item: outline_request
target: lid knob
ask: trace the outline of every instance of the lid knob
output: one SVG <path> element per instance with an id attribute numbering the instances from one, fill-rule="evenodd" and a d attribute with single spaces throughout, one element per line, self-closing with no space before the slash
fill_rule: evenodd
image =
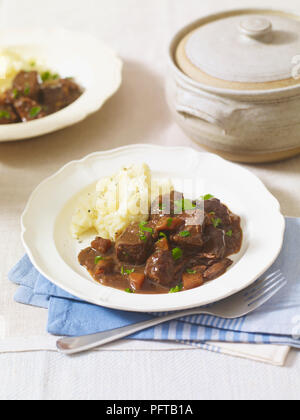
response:
<path id="1" fill-rule="evenodd" d="M 261 40 L 266 39 L 266 35 L 267 37 L 272 31 L 272 22 L 265 18 L 261 17 L 250 17 L 246 19 L 245 19 L 240 22 L 240 32 L 244 35 L 248 36 L 248 37 Z"/>

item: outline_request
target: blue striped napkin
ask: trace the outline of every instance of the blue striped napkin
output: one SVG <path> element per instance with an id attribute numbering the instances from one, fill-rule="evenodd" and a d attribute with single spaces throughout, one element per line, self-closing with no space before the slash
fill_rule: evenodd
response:
<path id="1" fill-rule="evenodd" d="M 191 345 L 195 345 L 218 352 L 218 347 L 208 343 L 213 342 L 268 344 L 277 344 L 300 348 L 300 219 L 288 218 L 284 246 L 281 254 L 274 265 L 268 271 L 268 275 L 280 269 L 288 281 L 288 285 L 283 289 L 269 302 L 254 313 L 237 320 L 224 320 L 210 316 L 193 316 L 152 328 L 129 337 L 130 339 L 143 340 L 176 341 Z M 81 301 L 58 288 L 43 277 L 32 265 L 29 259 L 26 255 L 9 274 L 9 280 L 20 286 L 15 296 L 15 300 L 20 303 L 48 309 L 48 320 L 47 331 L 51 334 L 61 336 L 75 336 L 105 331 L 150 319 L 155 315 L 118 311 L 92 305 Z"/>

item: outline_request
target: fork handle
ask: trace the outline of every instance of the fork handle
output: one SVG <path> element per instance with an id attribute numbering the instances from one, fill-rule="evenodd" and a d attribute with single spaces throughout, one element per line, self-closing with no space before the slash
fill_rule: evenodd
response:
<path id="1" fill-rule="evenodd" d="M 149 328 L 180 318 L 197 314 L 198 315 L 202 314 L 211 315 L 211 313 L 204 311 L 200 313 L 199 311 L 191 310 L 178 313 L 173 313 L 164 317 L 160 317 L 136 324 L 116 329 L 95 334 L 78 337 L 68 337 L 62 338 L 57 341 L 57 348 L 59 352 L 68 355 L 76 354 L 90 350 L 121 339 Z"/>

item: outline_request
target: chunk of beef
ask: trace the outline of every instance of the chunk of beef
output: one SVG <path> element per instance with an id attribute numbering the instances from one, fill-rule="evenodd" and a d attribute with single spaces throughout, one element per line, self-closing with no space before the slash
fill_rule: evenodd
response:
<path id="1" fill-rule="evenodd" d="M 0 125 L 6 124 L 10 124 L 20 122 L 20 118 L 19 118 L 14 109 L 11 105 L 3 103 L 0 103 Z"/>
<path id="2" fill-rule="evenodd" d="M 19 116 L 23 122 L 26 122 L 36 120 L 42 118 L 46 116 L 46 114 L 43 109 L 43 108 L 40 104 L 29 98 L 25 97 L 22 97 L 14 101 L 14 106 Z"/>
<path id="3" fill-rule="evenodd" d="M 215 264 L 214 264 L 210 267 L 204 272 L 204 277 L 205 281 L 210 281 L 215 279 L 223 275 L 227 270 L 233 263 L 230 259 L 225 259 L 221 261 Z"/>
<path id="4" fill-rule="evenodd" d="M 8 89 L 2 96 L 1 101 L 6 104 L 13 106 L 14 101 L 19 95 L 17 91 L 12 89 Z"/>
<path id="5" fill-rule="evenodd" d="M 155 228 L 156 232 L 162 232 L 164 231 L 169 232 L 173 232 L 177 230 L 180 226 L 184 225 L 184 220 L 178 217 L 163 216 L 159 221 L 158 221 Z"/>
<path id="6" fill-rule="evenodd" d="M 148 279 L 153 282 L 159 284 L 163 286 L 168 287 L 174 282 L 175 270 L 175 264 L 171 252 L 158 250 L 148 259 L 145 270 L 145 274 Z"/>
<path id="7" fill-rule="evenodd" d="M 46 108 L 48 114 L 56 112 L 66 107 L 72 103 L 80 97 L 82 93 L 80 87 L 73 81 L 69 79 L 59 79 L 45 82 L 42 86 L 42 101 Z"/>
<path id="8" fill-rule="evenodd" d="M 243 233 L 240 227 L 241 221 L 240 217 L 236 216 L 237 215 L 232 215 L 232 220 L 230 225 L 226 227 L 226 233 L 225 237 L 226 243 L 226 256 L 229 256 L 237 253 L 240 251 L 243 238 Z"/>
<path id="9" fill-rule="evenodd" d="M 195 266 L 196 267 L 204 267 L 205 269 L 204 271 L 209 267 L 214 264 L 220 261 L 220 259 L 215 258 L 213 255 L 209 254 L 205 254 L 201 252 L 197 255 L 191 256 L 187 256 L 186 259 L 186 267 L 193 270 Z"/>
<path id="10" fill-rule="evenodd" d="M 132 223 L 116 241 L 116 251 L 119 261 L 131 264 L 139 265 L 144 264 L 149 256 L 153 249 L 154 241 L 150 232 L 141 232 L 140 225 L 137 223 Z"/>
<path id="11" fill-rule="evenodd" d="M 38 72 L 34 71 L 27 72 L 25 71 L 20 71 L 13 81 L 13 86 L 12 91 L 13 99 L 16 99 L 16 96 L 22 97 L 24 96 L 36 101 L 39 101 L 39 97 L 41 89 L 39 81 L 39 77 Z"/>
<path id="12" fill-rule="evenodd" d="M 194 209 L 185 211 L 181 216 L 178 216 L 184 220 L 186 226 L 194 226 L 198 225 L 205 226 L 207 223 L 207 217 L 204 211 L 204 210 L 197 208 Z"/>
<path id="13" fill-rule="evenodd" d="M 172 235 L 170 240 L 178 246 L 191 248 L 192 247 L 197 248 L 201 248 L 204 243 L 203 234 L 204 228 L 206 224 L 206 217 L 203 211 L 197 209 L 183 213 L 180 217 L 184 221 L 184 225 L 180 227 L 180 231 Z"/>
<path id="14" fill-rule="evenodd" d="M 82 266 L 86 267 L 88 271 L 92 271 L 94 267 L 95 263 L 95 259 L 97 255 L 95 251 L 90 247 L 87 248 L 81 251 L 78 257 L 79 262 Z"/>
<path id="15" fill-rule="evenodd" d="M 212 225 L 210 225 L 205 228 L 204 237 L 204 244 L 202 250 L 202 257 L 210 259 L 221 259 L 225 257 L 226 251 L 225 231 L 216 228 Z"/>
<path id="16" fill-rule="evenodd" d="M 92 248 L 96 250 L 102 254 L 106 254 L 111 248 L 112 247 L 112 243 L 110 240 L 104 239 L 100 237 L 98 237 L 91 243 Z"/>
<path id="17" fill-rule="evenodd" d="M 186 226 L 183 228 L 181 228 L 181 231 L 171 236 L 171 241 L 178 246 L 183 247 L 197 247 L 201 248 L 203 245 L 203 233 L 201 224 L 196 226 Z"/>
<path id="18" fill-rule="evenodd" d="M 215 220 L 219 219 L 221 220 L 220 224 L 223 226 L 225 225 L 229 225 L 231 222 L 231 214 L 228 208 L 217 199 L 213 199 L 205 201 L 204 205 L 205 211 L 207 214 L 212 216 L 211 218 Z"/>

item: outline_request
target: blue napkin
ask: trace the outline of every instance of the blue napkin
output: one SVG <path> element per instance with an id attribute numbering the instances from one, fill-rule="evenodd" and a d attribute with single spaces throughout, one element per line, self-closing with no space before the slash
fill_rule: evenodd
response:
<path id="1" fill-rule="evenodd" d="M 280 344 L 300 348 L 300 219 L 288 218 L 284 244 L 281 254 L 273 266 L 269 269 L 267 275 L 280 270 L 288 281 L 288 285 L 283 289 L 270 301 L 254 313 L 237 320 L 225 320 L 210 316 L 192 316 L 149 329 L 129 337 L 131 339 L 169 341 L 176 341 L 193 345 L 197 344 L 206 349 L 210 342 L 225 342 L 267 344 Z M 40 274 L 33 266 L 26 255 L 9 274 L 9 280 L 20 286 L 15 296 L 15 300 L 20 303 L 48 309 L 48 320 L 47 331 L 51 334 L 61 336 L 74 336 L 95 333 L 129 325 L 150 319 L 155 315 L 118 311 L 96 306 L 86 303 L 67 293 L 51 283 Z M 216 347 L 211 350 L 219 351 Z"/>

